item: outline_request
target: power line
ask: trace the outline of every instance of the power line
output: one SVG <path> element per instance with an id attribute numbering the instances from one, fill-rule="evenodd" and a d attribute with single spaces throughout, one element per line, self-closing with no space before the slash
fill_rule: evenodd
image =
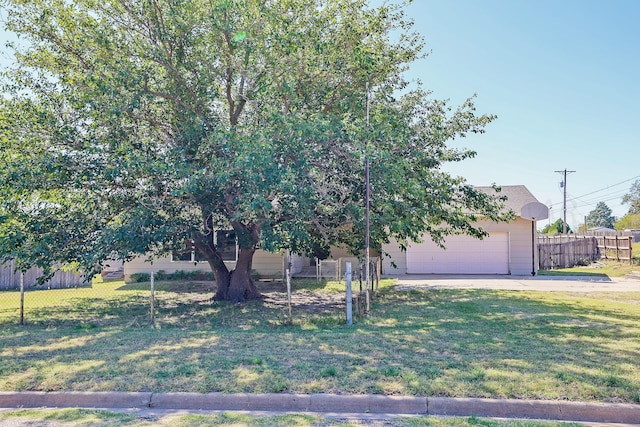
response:
<path id="1" fill-rule="evenodd" d="M 579 198 L 583 197 L 599 192 L 603 191 L 622 184 L 636 179 L 640 179 L 640 175 L 639 175 L 620 182 L 603 188 L 589 193 L 583 194 L 585 195 L 575 197 L 575 198 Z"/>
<path id="2" fill-rule="evenodd" d="M 569 200 L 575 201 L 577 199 L 603 191 L 607 190 L 611 188 L 628 182 L 636 179 L 640 179 L 640 175 L 636 176 L 608 186 L 582 195 L 570 198 Z M 564 202 L 557 202 L 549 205 L 549 207 L 553 207 L 559 205 Z M 612 200 L 617 198 L 620 196 L 617 196 L 607 200 Z M 620 190 L 626 193 L 627 190 Z M 564 172 L 562 171 L 555 171 L 558 172 Z M 625 194 L 621 194 L 621 196 L 623 195 Z"/>
<path id="3" fill-rule="evenodd" d="M 618 199 L 624 196 L 624 192 L 613 193 L 608 195 L 604 198 L 594 198 L 586 200 L 582 200 L 574 198 L 575 199 L 569 199 L 569 201 L 575 202 L 577 206 L 589 206 L 594 205 L 600 202 L 604 202 Z"/>
<path id="4" fill-rule="evenodd" d="M 572 197 L 572 200 L 578 199 L 603 191 L 607 190 L 611 188 L 625 183 L 636 179 L 640 179 L 640 175 L 625 180 L 594 191 L 578 196 Z M 551 206 L 555 205 L 560 204 L 560 202 L 556 202 Z M 624 191 L 626 192 L 628 190 L 621 190 L 619 191 Z"/>
<path id="5" fill-rule="evenodd" d="M 618 196 L 615 197 L 607 198 L 594 201 L 587 203 L 576 203 L 575 200 L 567 200 L 569 201 L 567 202 L 572 204 L 571 209 L 576 209 L 594 206 L 600 203 L 605 203 L 609 201 L 615 200 L 619 198 Z"/>

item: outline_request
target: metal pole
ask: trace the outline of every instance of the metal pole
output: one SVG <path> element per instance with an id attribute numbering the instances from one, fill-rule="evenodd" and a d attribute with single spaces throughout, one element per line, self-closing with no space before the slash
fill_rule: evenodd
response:
<path id="1" fill-rule="evenodd" d="M 150 274 L 150 312 L 151 310 L 150 318 L 150 322 L 153 326 L 155 323 L 155 301 L 154 303 L 155 295 L 155 288 L 154 273 L 153 270 Z"/>
<path id="2" fill-rule="evenodd" d="M 365 270 L 366 304 L 366 312 L 369 313 L 370 309 L 370 297 L 369 293 L 370 273 L 370 182 L 369 159 L 368 150 L 365 148 L 365 157 L 366 155 L 365 168 L 366 194 L 366 219 L 365 242 L 366 249 L 365 250 L 365 261 L 366 265 Z M 369 120 L 369 110 L 370 100 L 369 85 L 367 82 L 366 87 L 366 124 L 368 129 L 370 125 Z M 369 137 L 367 133 L 366 148 L 368 148 L 369 142 Z"/>
<path id="3" fill-rule="evenodd" d="M 346 266 L 346 274 L 345 272 L 346 280 L 346 318 L 348 326 L 352 326 L 353 321 L 352 312 L 352 282 L 351 263 L 347 261 Z"/>
<path id="4" fill-rule="evenodd" d="M 292 309 L 291 282 L 291 278 L 290 271 L 288 268 L 286 271 L 287 297 L 288 305 L 289 320 L 289 324 L 293 324 L 292 315 Z"/>
<path id="5" fill-rule="evenodd" d="M 535 276 L 536 272 L 535 267 L 535 241 L 536 237 L 535 232 L 535 225 L 536 223 L 535 218 L 532 218 L 531 233 L 532 242 L 531 243 L 532 266 L 531 275 Z"/>
<path id="6" fill-rule="evenodd" d="M 20 279 L 20 325 L 24 325 L 24 272 L 21 272 Z"/>

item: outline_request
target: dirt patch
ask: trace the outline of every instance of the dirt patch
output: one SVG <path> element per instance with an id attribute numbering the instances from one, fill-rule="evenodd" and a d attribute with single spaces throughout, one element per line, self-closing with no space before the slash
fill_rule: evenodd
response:
<path id="1" fill-rule="evenodd" d="M 345 295 L 338 293 L 317 292 L 306 290 L 297 290 L 293 289 L 291 296 L 291 301 L 293 309 L 303 310 L 311 312 L 322 313 L 332 312 L 345 306 Z M 286 308 L 288 303 L 287 299 L 286 284 L 277 282 L 265 282 L 257 284 L 258 288 L 263 295 L 265 304 L 273 306 L 276 308 Z"/>
<path id="2" fill-rule="evenodd" d="M 345 306 L 345 293 L 322 292 L 308 289 L 298 289 L 294 286 L 292 290 L 291 302 L 293 309 L 321 314 L 342 310 Z M 182 281 L 180 282 L 159 282 L 156 286 L 156 290 L 186 295 L 189 300 L 204 303 L 209 303 L 216 289 L 215 281 Z M 288 305 L 286 287 L 285 283 L 277 281 L 271 282 L 257 282 L 256 286 L 263 296 L 262 300 L 265 306 L 275 309 L 286 309 Z M 145 289 L 149 284 L 128 284 L 121 289 Z"/>

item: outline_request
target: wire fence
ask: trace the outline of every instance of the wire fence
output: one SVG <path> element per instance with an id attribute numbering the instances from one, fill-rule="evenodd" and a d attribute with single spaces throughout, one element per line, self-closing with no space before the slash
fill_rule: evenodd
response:
<path id="1" fill-rule="evenodd" d="M 266 316 L 277 322 L 283 314 L 290 319 L 291 303 L 287 304 L 286 282 L 258 282 L 259 290 L 266 296 L 263 300 L 242 305 L 213 301 L 216 285 L 212 280 L 158 280 L 152 272 L 147 281 L 129 283 L 122 279 L 102 280 L 99 276 L 90 283 L 73 284 L 73 282 L 56 287 L 45 284 L 39 285 L 35 277 L 18 273 L 18 283 L 4 283 L 0 288 L 0 328 L 19 325 L 23 327 L 70 327 L 80 329 L 107 327 L 208 328 L 220 326 L 233 326 L 236 316 L 246 317 L 255 316 L 255 322 L 262 322 Z M 346 305 L 346 294 L 312 293 L 319 287 L 314 279 L 300 279 L 293 294 L 296 321 L 335 321 L 339 324 Z M 364 292 L 358 293 L 357 279 L 355 279 L 354 301 L 357 315 L 369 311 L 369 306 L 365 306 Z"/>

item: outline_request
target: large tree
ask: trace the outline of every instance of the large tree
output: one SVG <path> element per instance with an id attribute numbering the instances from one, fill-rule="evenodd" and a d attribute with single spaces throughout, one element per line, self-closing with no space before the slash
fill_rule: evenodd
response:
<path id="1" fill-rule="evenodd" d="M 623 196 L 622 203 L 630 205 L 629 209 L 628 214 L 632 215 L 633 214 L 640 214 L 640 180 L 636 180 L 632 185 L 628 193 Z"/>
<path id="2" fill-rule="evenodd" d="M 0 244 L 3 259 L 14 258 L 23 266 L 38 265 L 47 268 L 58 263 L 76 263 L 88 271 L 95 271 L 107 260 L 167 254 L 190 241 L 209 264 L 217 281 L 216 299 L 242 301 L 261 296 L 250 278 L 252 259 L 256 248 L 307 253 L 319 245 L 343 244 L 360 254 L 364 245 L 364 157 L 371 161 L 373 247 L 392 238 L 418 240 L 425 232 L 437 243 L 450 233 L 467 233 L 481 238 L 486 233 L 474 224 L 481 217 L 497 220 L 508 218 L 498 200 L 441 171 L 441 164 L 474 156 L 473 150 L 448 148 L 448 141 L 482 130 L 494 117 L 476 114 L 472 99 L 453 109 L 418 87 L 410 90 L 401 73 L 422 54 L 422 38 L 413 33 L 400 5 L 370 9 L 364 0 L 0 0 L 6 11 L 6 27 L 24 39 L 16 55 L 18 65 L 4 75 L 4 98 L 0 107 L 0 201 Z M 213 235 L 217 229 L 234 229 L 240 250 L 234 271 L 227 269 Z M 365 125 L 365 86 L 372 87 L 370 126 Z"/>
<path id="3" fill-rule="evenodd" d="M 585 224 L 587 228 L 599 227 L 614 228 L 615 218 L 612 214 L 612 210 L 603 202 L 599 202 L 596 206 L 586 217 L 586 224 Z"/>

